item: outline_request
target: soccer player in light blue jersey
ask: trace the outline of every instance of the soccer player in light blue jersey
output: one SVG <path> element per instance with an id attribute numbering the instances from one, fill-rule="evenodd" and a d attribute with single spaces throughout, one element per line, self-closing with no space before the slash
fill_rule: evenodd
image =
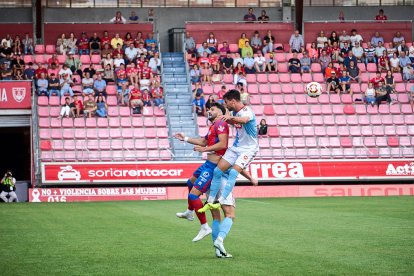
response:
<path id="1" fill-rule="evenodd" d="M 229 196 L 233 189 L 236 182 L 236 179 L 240 172 L 250 164 L 256 155 L 259 149 L 256 118 L 251 108 L 244 105 L 241 101 L 239 91 L 233 89 L 228 91 L 223 97 L 226 106 L 232 113 L 228 115 L 223 115 L 219 118 L 233 125 L 237 130 L 235 142 L 226 152 L 219 162 L 213 173 L 213 179 L 211 183 L 210 192 L 207 202 L 198 212 L 204 212 L 210 209 L 217 209 L 221 206 L 220 202 L 225 200 Z M 230 168 L 229 176 L 225 187 L 221 195 L 216 199 L 216 197 L 220 189 L 222 176 L 225 174 L 223 173 Z M 217 249 L 223 244 L 223 240 L 219 236 L 214 244 Z M 213 203 L 217 200 L 219 203 Z"/>

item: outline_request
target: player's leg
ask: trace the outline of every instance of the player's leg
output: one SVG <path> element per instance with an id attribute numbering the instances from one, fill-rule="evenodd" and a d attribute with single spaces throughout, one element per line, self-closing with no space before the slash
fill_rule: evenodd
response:
<path id="1" fill-rule="evenodd" d="M 219 228 L 221 219 L 221 215 L 219 210 L 211 210 L 212 218 L 213 218 L 212 225 L 212 239 L 213 245 L 219 233 Z M 221 258 L 222 256 L 222 255 L 219 249 L 215 248 L 215 251 L 216 257 Z"/>
<path id="2" fill-rule="evenodd" d="M 0 194 L 0 198 L 5 202 L 8 202 L 8 198 L 6 197 L 8 193 L 4 191 L 3 190 Z"/>
<path id="3" fill-rule="evenodd" d="M 225 201 L 221 201 L 221 203 L 223 203 L 222 207 L 224 214 L 225 217 L 221 222 L 219 226 L 219 231 L 218 235 L 213 244 L 215 248 L 219 250 L 223 258 L 230 258 L 233 256 L 227 252 L 224 246 L 224 239 L 226 238 L 232 227 L 234 218 L 235 218 L 235 207 L 232 205 L 230 205 L 229 201 L 232 201 L 234 205 L 234 202 L 234 200 L 232 196 L 229 196 Z"/>
<path id="4" fill-rule="evenodd" d="M 19 202 L 17 195 L 14 191 L 12 191 L 8 194 L 10 195 L 9 202 L 15 202 L 13 201 Z"/>
<path id="5" fill-rule="evenodd" d="M 188 206 L 186 211 L 177 213 L 176 212 L 176 216 L 179 218 L 184 218 L 191 221 L 194 220 L 194 210 L 190 203 L 189 199 L 188 202 Z M 193 184 L 197 178 L 193 175 L 192 177 L 188 179 L 186 183 L 187 183 L 188 188 L 188 192 L 189 194 L 193 187 Z M 198 172 L 196 171 L 194 174 L 195 174 Z"/>

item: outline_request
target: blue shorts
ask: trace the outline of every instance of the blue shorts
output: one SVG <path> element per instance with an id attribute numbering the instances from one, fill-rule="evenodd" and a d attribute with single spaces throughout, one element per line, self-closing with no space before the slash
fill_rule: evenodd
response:
<path id="1" fill-rule="evenodd" d="M 204 164 L 199 167 L 194 173 L 193 176 L 197 178 L 194 183 L 193 187 L 194 187 L 198 190 L 203 193 L 205 193 L 209 190 L 211 182 L 213 178 L 213 172 L 217 165 L 217 164 L 211 162 L 207 160 Z"/>

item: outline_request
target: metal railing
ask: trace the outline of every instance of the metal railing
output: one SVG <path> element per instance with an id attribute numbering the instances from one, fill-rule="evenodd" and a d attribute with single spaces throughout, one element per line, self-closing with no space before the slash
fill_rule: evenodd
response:
<path id="1" fill-rule="evenodd" d="M 39 132 L 39 119 L 37 107 L 37 101 L 38 97 L 37 95 L 35 86 L 33 82 L 32 83 L 32 104 L 31 102 L 32 108 L 32 115 L 31 119 L 32 123 L 31 130 L 32 128 L 32 148 L 34 156 L 33 155 L 34 169 L 34 175 L 35 179 L 32 180 L 32 186 L 35 187 L 39 187 L 41 184 L 41 167 L 40 169 L 41 163 L 40 141 Z"/>

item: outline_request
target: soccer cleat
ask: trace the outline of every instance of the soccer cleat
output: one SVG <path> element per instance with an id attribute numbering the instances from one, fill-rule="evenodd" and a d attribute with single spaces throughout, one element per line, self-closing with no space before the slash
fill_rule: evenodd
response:
<path id="1" fill-rule="evenodd" d="M 215 249 L 216 257 L 219 258 L 233 258 L 233 257 L 232 255 L 228 253 L 225 255 L 222 254 L 219 249 Z"/>
<path id="2" fill-rule="evenodd" d="M 196 237 L 191 241 L 196 242 L 197 242 L 201 240 L 205 237 L 212 233 L 212 229 L 208 226 L 206 228 L 202 227 L 201 228 L 199 232 Z"/>
<path id="3" fill-rule="evenodd" d="M 187 211 L 180 213 L 176 213 L 176 215 L 178 218 L 182 218 L 186 219 L 190 221 L 193 221 L 194 219 L 194 211 Z"/>
<path id="4" fill-rule="evenodd" d="M 201 213 L 203 213 L 207 211 L 208 210 L 215 209 L 219 209 L 221 207 L 220 203 L 206 203 L 206 204 L 196 212 Z"/>
<path id="5" fill-rule="evenodd" d="M 214 241 L 213 246 L 217 249 L 222 253 L 222 255 L 226 256 L 227 254 L 227 253 L 224 247 L 223 240 L 220 236 Z"/>

